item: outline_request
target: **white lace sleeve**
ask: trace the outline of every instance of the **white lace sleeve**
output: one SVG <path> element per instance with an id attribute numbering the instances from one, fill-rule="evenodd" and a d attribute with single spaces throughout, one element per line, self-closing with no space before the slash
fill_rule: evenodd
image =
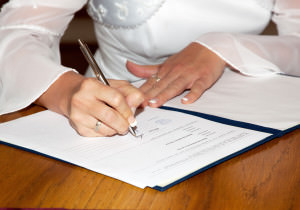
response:
<path id="1" fill-rule="evenodd" d="M 12 112 L 23 108 L 29 105 L 45 92 L 50 85 L 63 73 L 72 70 L 60 65 L 59 43 L 60 39 L 76 11 L 83 7 L 87 0 L 12 0 L 5 4 L 1 10 L 0 17 L 0 109 L 0 114 Z"/>
<path id="2" fill-rule="evenodd" d="M 233 34 L 227 33 L 211 33 L 200 36 L 197 42 L 205 46 L 213 51 L 221 57 L 234 68 L 238 70 L 243 74 L 256 76 L 263 75 L 268 75 L 276 73 L 280 73 L 297 76 L 300 76 L 300 57 L 299 59 L 300 51 L 300 0 L 276 0 L 272 12 L 272 19 L 276 24 L 279 34 L 278 36 L 260 35 Z"/>

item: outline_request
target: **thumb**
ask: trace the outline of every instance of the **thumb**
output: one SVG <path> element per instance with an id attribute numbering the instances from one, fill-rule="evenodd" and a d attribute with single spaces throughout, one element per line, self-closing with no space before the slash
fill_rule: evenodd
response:
<path id="1" fill-rule="evenodd" d="M 134 75 L 141 78 L 148 78 L 152 76 L 152 75 L 157 73 L 160 66 L 161 65 L 139 65 L 134 63 L 130 61 L 127 61 L 126 63 L 126 67 L 130 73 L 131 72 Z"/>

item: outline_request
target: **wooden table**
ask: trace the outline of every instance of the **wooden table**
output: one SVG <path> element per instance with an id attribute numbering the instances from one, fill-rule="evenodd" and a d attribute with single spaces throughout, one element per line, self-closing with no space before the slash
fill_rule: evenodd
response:
<path id="1" fill-rule="evenodd" d="M 160 192 L 149 188 L 140 189 L 125 183 L 79 167 L 25 151 L 0 144 L 0 207 L 47 208 L 73 208 L 80 209 L 84 208 L 95 209 L 206 209 L 273 209 L 300 209 L 300 128 L 280 138 L 275 139 L 250 151 L 203 172 L 171 188 L 164 192 Z M 0 117 L 0 123 L 10 120 L 42 110 L 39 106 L 32 106 L 27 109 Z"/>

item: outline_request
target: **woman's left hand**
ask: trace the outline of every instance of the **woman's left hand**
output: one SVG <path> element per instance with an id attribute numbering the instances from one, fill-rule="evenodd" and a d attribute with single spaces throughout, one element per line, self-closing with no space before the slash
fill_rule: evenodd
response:
<path id="1" fill-rule="evenodd" d="M 147 81 L 139 88 L 144 92 L 147 99 L 143 105 L 148 105 L 152 107 L 158 107 L 162 105 L 167 101 L 188 89 L 189 93 L 182 98 L 182 103 L 187 104 L 192 103 L 198 99 L 203 93 L 206 90 L 214 84 L 222 74 L 226 64 L 221 58 L 207 48 L 197 43 L 192 43 L 180 52 L 168 58 L 163 64 L 157 65 L 138 65 L 128 61 L 126 65 L 128 70 L 135 75 L 142 78 L 147 78 Z"/>

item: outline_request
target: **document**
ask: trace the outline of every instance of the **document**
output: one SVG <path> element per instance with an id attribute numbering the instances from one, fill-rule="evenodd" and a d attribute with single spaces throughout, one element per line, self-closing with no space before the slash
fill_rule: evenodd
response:
<path id="1" fill-rule="evenodd" d="M 138 138 L 130 135 L 107 137 L 82 137 L 70 126 L 67 118 L 50 111 L 45 111 L 5 123 L 0 124 L 0 140 L 6 143 L 24 148 L 71 163 L 134 185 L 141 188 L 150 187 L 163 188 L 213 163 L 256 143 L 268 137 L 273 134 L 228 125 L 208 120 L 195 116 L 178 112 L 151 108 L 147 108 L 136 116 L 139 123 L 138 132 L 143 134 Z"/>
<path id="2" fill-rule="evenodd" d="M 5 123 L 0 124 L 0 142 L 25 149 L 68 162 L 131 184 L 141 188 L 151 187 L 162 191 L 206 169 L 270 140 L 300 127 L 300 96 L 299 92 L 300 86 L 299 78 L 277 75 L 266 77 L 246 77 L 227 69 L 217 83 L 203 94 L 200 99 L 192 104 L 186 105 L 181 104 L 180 100 L 185 93 L 167 102 L 164 107 L 155 109 L 148 107 L 137 115 L 138 127 L 138 133 L 144 134 L 137 138 L 131 135 L 95 138 L 81 137 L 70 125 L 66 118 L 50 111 L 45 111 Z M 141 82 L 134 85 L 139 86 Z"/>
<path id="3" fill-rule="evenodd" d="M 300 77 L 294 77 L 275 74 L 271 76 L 261 77 L 256 77 L 242 76 L 238 73 L 227 69 L 217 83 L 215 84 L 201 96 L 199 100 L 191 104 L 182 104 L 180 101 L 183 96 L 176 97 L 165 104 L 165 106 L 174 107 L 185 110 L 190 110 L 237 121 L 245 122 L 284 131 L 300 124 Z"/>

